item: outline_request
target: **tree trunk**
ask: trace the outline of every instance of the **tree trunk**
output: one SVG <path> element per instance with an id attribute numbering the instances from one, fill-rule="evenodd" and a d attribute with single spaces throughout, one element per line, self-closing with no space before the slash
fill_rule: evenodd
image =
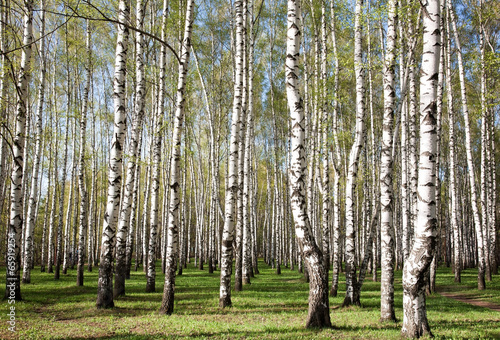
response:
<path id="1" fill-rule="evenodd" d="M 417 209 L 418 213 L 415 228 L 415 239 L 412 249 L 403 269 L 403 305 L 404 315 L 402 331 L 403 336 L 414 338 L 428 334 L 432 336 L 427 318 L 425 300 L 425 276 L 433 257 L 435 244 L 437 220 L 436 215 L 436 190 L 435 186 L 436 140 L 437 86 L 439 67 L 441 38 L 440 33 L 440 8 L 438 0 L 429 0 L 423 9 L 423 53 L 421 70 L 420 89 L 420 151 L 418 175 L 418 201 Z"/>
<path id="2" fill-rule="evenodd" d="M 321 26 L 322 49 L 321 60 L 321 97 L 322 119 L 321 129 L 322 133 L 322 145 L 323 153 L 322 158 L 323 162 L 322 187 L 322 195 L 323 199 L 322 214 L 323 218 L 322 223 L 322 250 L 325 269 L 328 277 L 328 273 L 330 264 L 330 241 L 330 224 L 329 220 L 330 212 L 330 189 L 329 178 L 330 174 L 329 165 L 329 156 L 328 128 L 329 126 L 327 88 L 327 46 L 325 5 L 322 1 Z"/>
<path id="3" fill-rule="evenodd" d="M 328 278 L 321 251 L 315 242 L 306 210 L 304 184 L 305 168 L 303 110 L 302 101 L 299 91 L 299 83 L 298 79 L 299 69 L 298 61 L 300 53 L 300 17 L 300 5 L 294 0 L 288 0 L 287 35 L 286 82 L 287 97 L 292 123 L 291 140 L 292 160 L 290 174 L 290 196 L 297 238 L 302 250 L 310 276 L 309 308 L 306 327 L 331 327 L 329 311 L 328 288 Z"/>
<path id="4" fill-rule="evenodd" d="M 66 219 L 64 231 L 64 237 L 63 260 L 63 274 L 67 274 L 67 270 L 70 265 L 70 255 L 74 258 L 74 254 L 71 252 L 70 241 L 70 236 L 72 223 L 71 222 L 73 209 L 74 209 L 78 202 L 75 192 L 75 183 L 76 161 L 76 135 L 77 137 L 76 128 L 76 124 L 77 120 L 75 116 L 73 123 L 72 131 L 73 135 L 72 158 L 72 162 L 70 180 L 69 196 L 66 215 Z"/>
<path id="5" fill-rule="evenodd" d="M 251 246 L 251 214 L 252 201 L 251 198 L 251 177 L 252 175 L 250 171 L 252 154 L 251 153 L 254 142 L 253 137 L 253 125 L 254 123 L 253 110 L 253 38 L 254 34 L 253 29 L 253 0 L 250 0 L 249 10 L 250 35 L 248 66 L 246 71 L 247 75 L 247 84 L 244 86 L 248 88 L 248 95 L 246 119 L 246 136 L 244 148 L 243 201 L 242 200 L 243 215 L 242 228 L 243 226 L 242 261 L 242 284 L 251 284 L 250 280 L 252 269 Z"/>
<path id="6" fill-rule="evenodd" d="M 99 270 L 98 291 L 96 304 L 97 308 L 114 308 L 113 295 L 113 253 L 115 246 L 116 226 L 118 218 L 120 199 L 120 194 L 122 170 L 122 158 L 123 148 L 126 130 L 125 93 L 126 64 L 127 56 L 129 30 L 127 26 L 129 21 L 129 14 L 128 2 L 124 0 L 120 0 L 119 5 L 119 9 L 118 22 L 124 24 L 118 24 L 118 33 L 115 57 L 115 68 L 113 93 L 114 103 L 114 127 L 109 162 L 108 187 L 108 193 L 106 210 L 103 227 Z"/>
<path id="7" fill-rule="evenodd" d="M 17 86 L 18 96 L 16 108 L 16 113 L 15 132 L 12 145 L 13 159 L 11 179 L 10 211 L 9 218 L 6 264 L 8 269 L 6 275 L 6 282 L 5 299 L 14 300 L 18 301 L 22 300 L 20 286 L 21 246 L 23 215 L 23 208 L 22 204 L 23 200 L 22 184 L 23 180 L 23 162 L 28 91 L 33 35 L 32 31 L 33 11 L 33 3 L 29 0 L 25 0 L 24 5 L 23 28 L 23 44 L 19 76 Z"/>
<path id="8" fill-rule="evenodd" d="M 467 159 L 467 171 L 469 176 L 469 180 L 473 217 L 477 241 L 478 263 L 478 289 L 483 291 L 486 287 L 485 280 L 486 261 L 485 256 L 483 228 L 480 217 L 478 208 L 476 186 L 471 142 L 471 138 L 469 114 L 466 93 L 465 75 L 463 66 L 461 46 L 454 16 L 452 8 L 451 1 L 447 0 L 447 11 L 449 23 L 451 23 L 453 28 L 458 60 L 460 85 L 461 89 L 462 110 L 464 115 L 465 129 L 465 143 Z"/>
<path id="9" fill-rule="evenodd" d="M 231 122 L 231 130 L 230 145 L 228 165 L 228 182 L 226 187 L 225 210 L 225 215 L 223 232 L 221 246 L 221 262 L 220 266 L 221 270 L 220 293 L 219 306 L 223 308 L 231 306 L 231 281 L 234 231 L 234 215 L 236 206 L 235 201 L 238 191 L 238 157 L 240 157 L 238 151 L 239 131 L 241 116 L 243 81 L 243 13 L 242 9 L 244 0 L 235 0 L 234 4 L 236 25 L 236 57 L 233 108 Z"/>
<path id="10" fill-rule="evenodd" d="M 360 306 L 359 292 L 357 292 L 355 250 L 356 250 L 356 222 L 354 216 L 355 191 L 359 158 L 363 146 L 364 136 L 365 96 L 364 77 L 364 69 L 362 59 L 362 21 L 361 17 L 362 13 L 363 0 L 356 0 L 355 29 L 355 45 L 354 58 L 356 82 L 356 126 L 355 139 L 349 157 L 348 175 L 346 185 L 346 232 L 345 236 L 346 288 L 346 295 L 342 306 L 356 305 Z"/>
<path id="11" fill-rule="evenodd" d="M 84 276 L 83 271 L 84 267 L 85 245 L 85 236 L 87 224 L 87 192 L 85 182 L 85 161 L 86 131 L 87 114 L 89 98 L 89 93 L 91 82 L 91 56 L 91 34 L 90 21 L 87 19 L 87 39 L 86 43 L 87 51 L 86 80 L 83 97 L 83 106 L 80 121 L 80 144 L 79 167 L 78 179 L 80 195 L 79 237 L 78 248 L 77 282 L 77 286 L 83 286 Z"/>
<path id="12" fill-rule="evenodd" d="M 186 6 L 186 11 L 184 33 L 181 51 L 181 61 L 179 65 L 179 69 L 174 120 L 174 127 L 172 139 L 171 164 L 170 171 L 170 203 L 168 223 L 168 232 L 165 275 L 165 281 L 162 304 L 161 303 L 160 313 L 170 315 L 173 313 L 174 301 L 174 294 L 176 267 L 176 262 L 178 255 L 178 239 L 179 217 L 179 190 L 181 154 L 181 147 L 182 131 L 184 116 L 185 90 L 191 44 L 191 39 L 194 10 L 194 0 L 188 0 Z"/>
<path id="13" fill-rule="evenodd" d="M 41 5 L 41 37 L 42 35 L 40 50 L 41 59 L 40 80 L 38 91 L 38 101 L 36 127 L 36 141 L 33 165 L 32 181 L 27 216 L 26 233 L 24 251 L 25 249 L 23 273 L 22 283 L 31 283 L 31 269 L 33 262 L 34 251 L 33 246 L 33 231 L 36 223 L 35 216 L 35 209 L 37 205 L 38 186 L 41 152 L 42 154 L 42 140 L 43 136 L 42 121 L 44 103 L 45 85 L 46 66 L 45 51 L 45 41 L 44 37 L 45 27 L 45 2 L 42 0 Z"/>
<path id="14" fill-rule="evenodd" d="M 70 111 L 66 112 L 65 133 L 64 153 L 63 160 L 63 166 L 61 180 L 61 189 L 59 201 L 58 224 L 57 230 L 56 253 L 55 264 L 54 279 L 59 281 L 60 275 L 60 269 L 62 256 L 65 252 L 62 247 L 63 235 L 63 218 L 65 194 L 65 186 L 67 178 L 67 163 L 69 143 L 69 135 L 70 129 L 69 125 Z M 67 102 L 67 107 L 70 108 L 72 103 L 71 100 L 71 75 L 70 71 L 68 46 L 67 25 L 65 26 L 66 32 L 66 72 L 67 82 L 66 86 Z M 69 199 L 68 206 L 69 208 L 71 205 L 71 199 Z"/>
<path id="15" fill-rule="evenodd" d="M 394 309 L 394 250 L 395 246 L 393 220 L 394 195 L 393 190 L 393 159 L 392 155 L 393 143 L 393 129 L 395 105 L 395 66 L 396 44 L 397 8 L 397 0 L 390 0 L 388 5 L 387 44 L 385 56 L 383 85 L 384 91 L 384 116 L 383 121 L 381 167 L 380 180 L 381 222 L 381 321 L 396 321 Z"/>
<path id="16" fill-rule="evenodd" d="M 451 43 L 449 30 L 446 31 L 446 76 L 448 112 L 449 140 L 449 159 L 450 177 L 449 181 L 450 209 L 450 226 L 452 230 L 454 240 L 459 240 L 459 225 L 457 219 L 458 196 L 456 190 L 456 171 L 455 142 L 455 120 L 454 115 L 451 73 L 451 58 L 450 49 Z M 454 260 L 453 265 L 454 278 L 455 282 L 461 282 L 461 262 L 462 258 L 461 253 L 461 242 L 454 242 L 453 253 Z"/>
<path id="17" fill-rule="evenodd" d="M 336 40 L 335 15 L 334 1 L 331 1 L 330 6 L 332 18 L 332 44 L 333 56 L 335 65 L 334 70 L 334 89 L 333 112 L 332 122 L 333 130 L 335 156 L 332 162 L 334 170 L 333 199 L 333 238 L 332 253 L 333 251 L 332 284 L 330 293 L 333 297 L 337 297 L 338 285 L 338 281 L 340 269 L 340 197 L 340 170 L 341 162 L 340 147 L 338 137 L 338 100 L 337 98 L 339 86 L 339 63 Z"/>

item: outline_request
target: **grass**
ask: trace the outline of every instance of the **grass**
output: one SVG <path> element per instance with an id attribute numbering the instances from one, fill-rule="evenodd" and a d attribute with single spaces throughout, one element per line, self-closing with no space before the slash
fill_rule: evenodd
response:
<path id="1" fill-rule="evenodd" d="M 445 271 L 451 275 L 447 275 L 444 280 L 437 279 L 441 291 L 454 293 L 458 293 L 468 298 L 476 299 L 489 302 L 495 304 L 500 305 L 500 275 L 494 275 L 491 282 L 486 281 L 486 289 L 481 291 L 477 290 L 477 270 L 473 269 L 467 269 L 462 271 L 461 276 L 461 283 L 454 283 L 454 277 L 449 270 Z M 444 277 L 444 275 L 440 275 L 440 277 Z"/>
<path id="2" fill-rule="evenodd" d="M 142 271 L 134 272 L 126 284 L 127 295 L 115 300 L 115 309 L 99 310 L 95 308 L 97 285 L 97 268 L 91 273 L 85 272 L 85 287 L 76 287 L 76 270 L 70 270 L 56 282 L 51 274 L 41 273 L 38 266 L 32 273 L 32 284 L 22 284 L 22 294 L 24 301 L 16 303 L 16 333 L 11 333 L 6 322 L 8 306 L 5 301 L 1 305 L 0 338 L 41 339 L 82 339 L 86 338 L 127 339 L 194 338 L 243 339 L 400 339 L 402 308 L 401 272 L 396 273 L 396 291 L 395 300 L 397 323 L 379 323 L 380 283 L 366 279 L 361 296 L 363 307 L 339 308 L 344 296 L 345 282 L 341 284 L 338 298 L 330 298 L 332 329 L 304 329 L 307 311 L 308 285 L 299 273 L 284 268 L 280 276 L 261 262 L 260 273 L 242 292 L 232 292 L 233 307 L 224 310 L 218 309 L 219 283 L 219 271 L 213 274 L 195 269 L 191 263 L 181 276 L 177 276 L 174 315 L 164 316 L 157 314 L 162 300 L 163 274 L 158 266 L 157 293 L 145 293 L 146 280 Z M 427 298 L 428 314 L 431 328 L 437 339 L 489 339 L 500 338 L 500 313 L 473 306 L 434 294 Z M 474 270 L 463 271 L 463 284 L 453 285 L 453 275 L 449 268 L 439 268 L 437 287 L 477 293 L 474 283 Z M 497 302 L 500 290 L 498 274 L 487 290 L 480 294 Z M 5 282 L 5 272 L 3 268 L 0 282 Z"/>

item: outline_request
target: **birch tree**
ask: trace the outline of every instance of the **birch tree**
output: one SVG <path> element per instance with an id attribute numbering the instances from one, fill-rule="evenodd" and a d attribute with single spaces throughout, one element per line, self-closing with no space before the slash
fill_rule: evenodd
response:
<path id="1" fill-rule="evenodd" d="M 394 195 L 393 190 L 393 159 L 392 155 L 393 143 L 393 129 L 395 105 L 395 66 L 396 44 L 397 6 L 397 0 L 390 0 L 388 6 L 387 41 L 384 66 L 384 77 L 383 81 L 384 95 L 384 111 L 382 141 L 382 152 L 380 170 L 381 233 L 381 320 L 386 321 L 395 321 L 394 302 L 394 250 L 395 246 L 393 220 Z"/>
<path id="2" fill-rule="evenodd" d="M 355 13 L 355 38 L 354 61 L 356 84 L 356 116 L 355 139 L 349 155 L 348 174 L 346 185 L 346 222 L 345 251 L 346 273 L 346 295 L 342 306 L 356 305 L 360 305 L 360 299 L 356 276 L 356 264 L 355 260 L 356 240 L 356 222 L 354 217 L 355 191 L 358 168 L 359 159 L 364 139 L 365 128 L 364 124 L 365 110 L 365 97 L 364 70 L 362 58 L 362 12 L 363 0 L 356 0 Z"/>
<path id="3" fill-rule="evenodd" d="M 420 152 L 418 172 L 417 207 L 418 214 L 414 228 L 414 243 L 408 258 L 404 265 L 403 272 L 403 308 L 404 314 L 402 330 L 402 336 L 416 338 L 427 334 L 432 336 L 427 317 L 425 301 L 425 282 L 424 277 L 431 263 L 434 253 L 437 223 L 435 195 L 436 187 L 435 169 L 436 157 L 436 142 L 437 86 L 439 69 L 441 37 L 440 28 L 440 7 L 439 0 L 429 0 L 423 7 L 423 49 L 421 69 L 420 88 Z"/>
<path id="4" fill-rule="evenodd" d="M 87 191 L 85 183 L 85 170 L 86 166 L 85 161 L 86 133 L 87 113 L 89 101 L 89 94 L 91 82 L 91 62 L 92 58 L 91 49 L 91 32 L 90 21 L 87 20 L 86 38 L 87 62 L 85 66 L 86 70 L 86 81 L 82 101 L 82 108 L 80 120 L 80 145 L 79 164 L 78 181 L 80 196 L 79 236 L 78 247 L 77 281 L 77 286 L 83 286 L 84 277 L 83 272 L 84 268 L 85 248 L 85 236 L 86 232 L 88 215 L 87 210 Z"/>
<path id="5" fill-rule="evenodd" d="M 483 227 L 480 217 L 477 199 L 476 185 L 472 152 L 469 113 L 466 91 L 465 76 L 462 57 L 462 50 L 451 2 L 450 0 L 447 0 L 447 18 L 453 29 L 457 52 L 459 75 L 461 94 L 462 109 L 464 117 L 465 127 L 465 141 L 467 164 L 467 169 L 469 180 L 472 210 L 474 225 L 476 232 L 478 259 L 478 289 L 483 291 L 486 287 L 485 280 L 486 263 L 485 248 L 485 242 Z"/>
<path id="6" fill-rule="evenodd" d="M 16 107 L 15 126 L 15 131 L 12 148 L 13 158 L 11 178 L 10 211 L 9 217 L 7 250 L 6 263 L 6 282 L 5 299 L 13 297 L 17 301 L 22 300 L 20 286 L 21 248 L 22 229 L 23 219 L 23 190 L 22 192 L 25 132 L 28 92 L 28 86 L 30 74 L 33 31 L 32 25 L 33 17 L 33 4 L 31 0 L 25 0 L 24 3 L 22 51 L 20 68 L 17 80 L 17 92 L 18 94 Z"/>
<path id="7" fill-rule="evenodd" d="M 153 158 L 151 182 L 151 199 L 150 222 L 150 232 L 148 252 L 148 261 L 146 265 L 148 266 L 147 273 L 147 277 L 146 292 L 154 292 L 155 288 L 156 270 L 155 271 L 156 259 L 158 222 L 159 202 L 159 191 L 160 171 L 161 153 L 162 139 L 161 132 L 163 123 L 165 84 L 166 52 L 166 46 L 162 45 L 160 53 L 160 81 L 158 93 L 158 100 L 155 121 L 153 129 L 154 133 L 153 142 Z M 164 5 L 162 19 L 162 39 L 165 40 L 166 34 L 166 23 L 168 11 L 168 2 L 164 0 Z"/>
<path id="8" fill-rule="evenodd" d="M 449 176 L 450 214 L 450 226 L 452 230 L 454 240 L 457 240 L 454 245 L 453 250 L 453 257 L 454 261 L 453 265 L 454 277 L 455 282 L 461 282 L 461 263 L 462 259 L 461 252 L 461 247 L 458 241 L 460 239 L 459 232 L 459 227 L 457 217 L 457 209 L 458 203 L 456 185 L 457 172 L 456 167 L 455 144 L 455 117 L 453 103 L 453 99 L 451 75 L 450 34 L 449 30 L 446 30 L 446 42 L 445 46 L 446 54 L 446 80 L 448 120 L 449 132 L 449 165 L 450 171 Z"/>
<path id="9" fill-rule="evenodd" d="M 119 217 L 116 244 L 116 269 L 113 296 L 115 297 L 125 294 L 126 260 L 126 250 L 127 238 L 129 231 L 132 202 L 136 171 L 135 169 L 139 154 L 138 144 L 142 129 L 142 122 L 144 113 L 145 99 L 145 86 L 143 56 L 144 43 L 143 40 L 143 33 L 137 30 L 135 43 L 136 45 L 136 81 L 134 113 L 132 119 L 132 131 L 129 146 L 131 157 L 127 165 L 127 172 L 123 200 Z M 142 0 L 139 0 L 136 5 L 136 25 L 139 30 L 143 30 L 144 15 L 145 7 Z"/>
<path id="10" fill-rule="evenodd" d="M 31 268 L 33 264 L 33 232 L 36 220 L 35 219 L 35 212 L 37 204 L 38 186 L 41 153 L 42 153 L 43 116 L 45 88 L 46 70 L 45 45 L 45 40 L 44 36 L 45 32 L 45 1 L 42 0 L 41 4 L 40 33 L 42 37 L 40 45 L 41 66 L 40 69 L 40 83 L 38 89 L 38 99 L 36 123 L 36 139 L 34 161 L 32 175 L 32 181 L 28 206 L 25 242 L 24 250 L 25 249 L 24 259 L 23 276 L 22 283 L 31 283 Z"/>
<path id="11" fill-rule="evenodd" d="M 306 209 L 305 194 L 305 185 L 304 181 L 305 175 L 304 132 L 305 134 L 304 121 L 303 102 L 299 90 L 299 67 L 298 62 L 300 54 L 301 23 L 300 4 L 295 0 L 288 0 L 287 32 L 286 73 L 286 92 L 292 127 L 291 136 L 291 143 L 292 157 L 290 173 L 290 196 L 296 235 L 303 254 L 310 277 L 309 306 L 306 327 L 331 327 L 329 311 L 328 288 L 328 280 L 327 271 L 324 266 L 323 255 L 315 241 Z"/>
<path id="12" fill-rule="evenodd" d="M 170 202 L 168 224 L 168 232 L 164 290 L 160 313 L 169 315 L 173 314 L 175 285 L 176 265 L 178 254 L 179 204 L 180 206 L 180 199 L 179 195 L 180 185 L 181 144 L 184 118 L 185 98 L 186 83 L 191 45 L 191 40 L 194 11 L 194 0 L 188 0 L 186 6 L 186 11 L 184 33 L 182 43 L 179 67 L 173 132 L 172 141 L 169 194 L 170 196 Z"/>
<path id="13" fill-rule="evenodd" d="M 228 165 L 228 182 L 226 187 L 225 206 L 225 215 L 221 246 L 221 262 L 220 266 L 221 272 L 220 291 L 219 306 L 223 308 L 231 306 L 231 283 L 233 248 L 234 230 L 235 224 L 234 217 L 236 205 L 236 198 L 238 190 L 238 159 L 239 131 L 241 115 L 243 80 L 243 0 L 235 0 L 234 5 L 236 30 L 235 39 L 236 54 L 235 55 L 235 72 L 234 83 L 233 106 L 231 120 L 231 132 Z"/>
<path id="14" fill-rule="evenodd" d="M 99 274 L 97 300 L 96 304 L 97 308 L 110 308 L 114 307 L 113 295 L 113 252 L 115 245 L 116 227 L 120 202 L 120 193 L 122 170 L 122 157 L 124 141 L 126 130 L 125 93 L 126 62 L 127 56 L 129 31 L 128 27 L 129 17 L 128 1 L 120 0 L 119 4 L 118 23 L 118 32 L 115 59 L 114 81 L 113 88 L 114 110 L 114 126 L 109 159 L 108 184 L 108 189 L 106 211 L 104 218 L 99 269 Z"/>

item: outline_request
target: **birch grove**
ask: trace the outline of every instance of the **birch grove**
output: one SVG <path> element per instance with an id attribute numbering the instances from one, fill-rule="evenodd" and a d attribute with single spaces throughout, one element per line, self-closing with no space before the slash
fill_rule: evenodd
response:
<path id="1" fill-rule="evenodd" d="M 444 278 L 456 281 L 454 288 L 464 290 L 471 275 L 477 276 L 477 289 L 488 293 L 498 279 L 497 166 L 500 89 L 498 4 L 490 0 L 462 3 L 449 0 L 371 2 L 367 1 L 322 0 L 148 1 L 14 1 L 0 0 L 0 254 L 6 262 L 6 298 L 21 299 L 21 289 L 33 290 L 48 280 L 65 289 L 68 279 L 78 294 L 93 290 L 97 309 L 122 308 L 135 299 L 148 300 L 162 315 L 185 314 L 185 294 L 206 290 L 223 315 L 232 315 L 258 292 L 266 292 L 263 278 L 269 276 L 283 287 L 309 284 L 306 327 L 331 328 L 335 314 L 366 310 L 360 295 L 376 296 L 383 328 L 402 327 L 402 336 L 416 338 L 439 332 L 427 310 L 434 308 L 436 299 L 426 300 L 426 294 L 442 293 Z M 186 283 L 205 274 L 217 281 L 216 288 L 201 281 L 195 288 Z"/>

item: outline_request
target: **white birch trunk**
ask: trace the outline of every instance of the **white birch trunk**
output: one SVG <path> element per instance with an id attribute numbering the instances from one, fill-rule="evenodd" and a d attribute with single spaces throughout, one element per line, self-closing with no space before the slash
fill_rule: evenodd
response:
<path id="1" fill-rule="evenodd" d="M 160 193 L 160 168 L 162 140 L 161 132 L 163 123 L 165 87 L 166 63 L 166 46 L 162 45 L 160 53 L 160 81 L 158 93 L 158 98 L 154 129 L 154 133 L 153 142 L 153 156 L 151 184 L 150 231 L 148 253 L 146 292 L 155 292 L 156 268 L 155 270 L 157 244 L 158 222 L 159 203 L 160 199 L 159 195 Z M 162 40 L 166 39 L 166 29 L 168 10 L 168 1 L 164 0 L 163 6 L 162 27 Z"/>
<path id="2" fill-rule="evenodd" d="M 336 24 L 334 1 L 331 1 L 330 6 L 332 18 L 332 47 L 335 66 L 334 71 L 334 88 L 333 113 L 332 121 L 335 156 L 333 160 L 334 179 L 333 190 L 334 194 L 333 201 L 333 238 L 332 253 L 333 251 L 332 284 L 330 293 L 333 297 L 337 297 L 338 286 L 338 282 L 340 267 L 340 199 L 340 170 L 341 162 L 340 147 L 338 137 L 338 126 L 337 122 L 338 118 L 338 104 L 339 74 L 339 62 L 337 50 L 336 33 Z"/>
<path id="3" fill-rule="evenodd" d="M 249 14 L 250 30 L 249 53 L 247 73 L 247 85 L 248 91 L 246 132 L 246 136 L 244 150 L 244 156 L 243 203 L 243 219 L 242 224 L 243 228 L 242 257 L 242 284 L 250 284 L 252 265 L 251 248 L 252 244 L 251 239 L 251 202 L 251 174 L 250 170 L 251 166 L 251 148 L 254 143 L 253 136 L 253 126 L 254 122 L 253 111 L 253 28 L 253 0 L 250 0 L 250 9 Z"/>
<path id="4" fill-rule="evenodd" d="M 330 174 L 329 165 L 329 158 L 328 125 L 329 127 L 327 88 L 327 45 L 325 4 L 322 1 L 321 26 L 321 42 L 322 46 L 321 61 L 321 98 L 322 120 L 321 128 L 322 134 L 322 148 L 323 152 L 322 159 L 323 170 L 322 181 L 322 193 L 323 199 L 322 214 L 323 218 L 322 223 L 322 248 L 324 265 L 328 276 L 330 257 L 330 229 L 329 217 L 330 215 L 330 189 L 329 178 Z"/>
<path id="5" fill-rule="evenodd" d="M 463 66 L 461 45 L 460 42 L 455 18 L 450 0 L 447 0 L 447 11 L 449 23 L 452 24 L 457 52 L 461 93 L 462 109 L 464 117 L 465 127 L 465 143 L 467 159 L 467 170 L 469 177 L 469 181 L 474 225 L 476 232 L 478 259 L 478 289 L 483 291 L 486 287 L 485 280 L 486 261 L 485 257 L 484 236 L 483 226 L 481 221 L 478 207 L 476 185 L 472 152 L 469 114 L 466 93 L 465 75 Z"/>
<path id="6" fill-rule="evenodd" d="M 412 249 L 403 269 L 403 307 L 404 313 L 402 335 L 408 337 L 418 337 L 428 334 L 432 336 L 427 318 L 425 299 L 425 276 L 434 255 L 437 222 L 436 213 L 436 177 L 436 137 L 437 89 L 441 44 L 440 21 L 440 7 L 439 0 L 429 0 L 423 7 L 423 48 L 420 85 L 420 151 L 418 175 L 418 197 L 417 208 L 418 214 L 414 229 L 415 235 Z"/>
<path id="7" fill-rule="evenodd" d="M 355 139 L 349 156 L 348 175 L 346 183 L 346 223 L 345 246 L 346 278 L 346 295 L 342 306 L 356 305 L 360 305 L 360 296 L 357 290 L 356 273 L 355 253 L 356 247 L 356 222 L 354 216 L 355 191 L 359 159 L 364 139 L 365 94 L 364 75 L 364 70 L 362 58 L 362 12 L 363 0 L 356 0 L 355 27 L 355 38 L 354 61 L 356 84 L 356 116 Z"/>
<path id="8" fill-rule="evenodd" d="M 453 99 L 451 75 L 450 34 L 449 30 L 446 30 L 446 75 L 448 114 L 449 138 L 449 157 L 450 177 L 449 181 L 450 209 L 450 226 L 455 240 L 459 240 L 459 227 L 457 217 L 458 197 L 456 187 L 456 168 L 455 143 L 455 123 L 453 103 Z M 459 242 L 455 242 L 453 249 L 453 264 L 454 278 L 455 282 L 461 282 L 461 247 Z"/>
<path id="9" fill-rule="evenodd" d="M 392 155 L 393 143 L 393 131 L 395 104 L 395 72 L 396 38 L 397 12 L 398 5 L 396 0 L 390 0 L 388 5 L 387 42 L 385 57 L 383 86 L 384 90 L 384 115 L 383 122 L 380 182 L 381 222 L 381 321 L 396 321 L 394 309 L 394 272 L 395 256 L 394 252 L 395 246 L 393 220 L 394 194 L 393 191 L 393 159 Z"/>
<path id="10" fill-rule="evenodd" d="M 70 258 L 69 260 L 70 250 L 70 238 L 72 213 L 74 206 L 78 202 L 77 198 L 73 203 L 75 193 L 74 195 L 76 165 L 76 135 L 77 137 L 76 128 L 76 122 L 77 120 L 75 116 L 74 120 L 72 130 L 73 128 L 72 162 L 71 169 L 70 182 L 69 195 L 67 208 L 66 215 L 66 219 L 64 231 L 64 246 L 62 256 L 63 254 L 63 274 L 67 274 L 67 270 L 69 266 Z M 70 254 L 73 256 L 75 254 Z"/>
<path id="11" fill-rule="evenodd" d="M 115 278 L 113 294 L 115 298 L 125 294 L 125 281 L 127 269 L 126 262 L 126 247 L 129 233 L 130 219 L 132 209 L 136 169 L 136 164 L 139 157 L 139 141 L 142 131 L 142 122 L 144 114 L 145 98 L 145 81 L 144 77 L 143 48 L 144 50 L 143 35 L 141 32 L 136 32 L 136 66 L 136 77 L 135 100 L 134 111 L 132 119 L 132 131 L 129 144 L 130 155 L 130 159 L 127 165 L 123 199 L 120 210 L 116 239 L 116 259 Z M 136 3 L 136 26 L 139 30 L 143 30 L 145 6 L 141 0 Z"/>
<path id="12" fill-rule="evenodd" d="M 34 160 L 33 163 L 32 179 L 27 215 L 26 233 L 24 251 L 25 249 L 24 260 L 23 274 L 22 283 L 31 283 L 31 268 L 33 264 L 33 231 L 36 223 L 35 216 L 35 209 L 37 205 L 38 184 L 40 164 L 40 160 L 42 152 L 42 141 L 43 135 L 42 120 L 44 104 L 45 84 L 46 67 L 45 50 L 45 38 L 43 37 L 45 33 L 45 2 L 42 0 L 41 5 L 41 29 L 40 33 L 42 37 L 40 48 L 41 61 L 40 76 L 40 82 L 38 90 L 38 101 L 36 123 L 36 139 Z"/>
<path id="13" fill-rule="evenodd" d="M 90 21 L 87 19 L 87 34 L 86 41 L 87 53 L 86 76 L 86 82 L 83 95 L 83 105 L 80 120 L 80 145 L 79 166 L 78 181 L 80 196 L 79 234 L 78 249 L 77 282 L 77 286 L 83 286 L 84 277 L 83 273 L 85 253 L 85 237 L 87 225 L 87 220 L 88 216 L 87 211 L 87 191 L 85 183 L 85 172 L 86 166 L 85 161 L 86 133 L 87 113 L 89 101 L 89 94 L 91 83 L 91 62 L 92 58 L 91 49 L 91 34 Z"/>
<path id="14" fill-rule="evenodd" d="M 331 327 L 329 311 L 328 288 L 328 275 L 322 258 L 322 254 L 314 239 L 306 209 L 304 181 L 305 173 L 304 134 L 305 130 L 304 123 L 303 103 L 300 95 L 298 78 L 299 74 L 300 38 L 301 33 L 300 14 L 300 7 L 296 0 L 288 0 L 287 33 L 286 86 L 288 105 L 292 122 L 291 141 L 292 159 L 290 173 L 290 195 L 296 235 L 302 250 L 310 276 L 309 308 L 306 327 Z"/>
<path id="15" fill-rule="evenodd" d="M 238 191 L 238 153 L 239 131 L 241 116 L 243 81 L 243 13 L 242 9 L 244 0 L 236 0 L 234 4 L 236 25 L 236 44 L 234 93 L 232 114 L 231 121 L 231 130 L 230 145 L 228 165 L 228 182 L 226 187 L 225 208 L 225 215 L 221 246 L 221 262 L 220 267 L 221 271 L 220 292 L 219 306 L 223 308 L 231 306 L 231 281 L 233 249 L 234 229 L 235 225 L 234 216 L 236 205 L 236 198 Z"/>
<path id="16" fill-rule="evenodd" d="M 172 144 L 170 174 L 170 202 L 168 224 L 168 232 L 164 290 L 160 313 L 169 315 L 173 313 L 175 284 L 176 265 L 178 254 L 179 205 L 180 201 L 179 192 L 181 153 L 181 143 L 183 127 L 185 98 L 184 94 L 185 90 L 191 44 L 191 39 L 194 11 L 194 0 L 188 0 L 186 6 L 186 11 L 184 33 L 181 49 L 177 89 Z"/>
<path id="17" fill-rule="evenodd" d="M 15 132 L 12 145 L 13 158 L 11 180 L 10 209 L 9 219 L 6 264 L 7 265 L 5 299 L 21 300 L 20 279 L 21 257 L 21 246 L 23 215 L 23 191 L 22 193 L 25 134 L 26 117 L 31 57 L 33 33 L 32 34 L 33 8 L 33 4 L 31 0 L 24 0 L 24 6 L 22 51 L 20 69 L 17 81 L 17 91 L 18 95 L 16 108 L 15 125 Z"/>
<path id="18" fill-rule="evenodd" d="M 247 106 L 247 74 L 248 72 L 246 56 L 246 45 L 247 40 L 246 36 L 247 10 L 247 0 L 243 0 L 242 5 L 243 3 L 242 13 L 243 17 L 242 28 L 242 56 L 241 54 L 243 74 L 242 75 L 242 101 L 239 132 L 238 151 L 238 180 L 237 203 L 236 227 L 235 248 L 235 291 L 242 291 L 242 249 L 243 227 L 243 198 L 245 146 Z"/>
<path id="19" fill-rule="evenodd" d="M 96 199 L 97 165 L 96 166 L 97 161 L 95 137 L 95 123 L 96 117 L 95 112 L 92 108 L 92 113 L 91 148 L 95 151 L 91 153 L 92 170 L 91 185 L 91 190 L 89 206 L 88 227 L 88 231 L 87 258 L 88 266 L 87 268 L 88 272 L 92 272 L 92 268 L 94 260 L 94 250 L 96 243 L 97 238 L 94 237 L 96 227 L 95 225 L 96 221 L 95 217 L 96 213 Z M 92 79 L 91 82 L 92 85 Z"/>
<path id="20" fill-rule="evenodd" d="M 108 193 L 106 209 L 104 220 L 102 236 L 97 300 L 96 304 L 97 308 L 111 308 L 114 306 L 113 297 L 113 253 L 115 246 L 116 227 L 117 223 L 119 210 L 122 169 L 122 158 L 125 135 L 126 131 L 125 92 L 126 61 L 127 57 L 129 31 L 127 27 L 129 20 L 129 12 L 128 3 L 124 0 L 120 0 L 119 5 L 118 22 L 118 33 L 115 57 L 115 68 L 113 89 L 114 107 L 114 127 L 109 162 L 108 187 Z"/>

